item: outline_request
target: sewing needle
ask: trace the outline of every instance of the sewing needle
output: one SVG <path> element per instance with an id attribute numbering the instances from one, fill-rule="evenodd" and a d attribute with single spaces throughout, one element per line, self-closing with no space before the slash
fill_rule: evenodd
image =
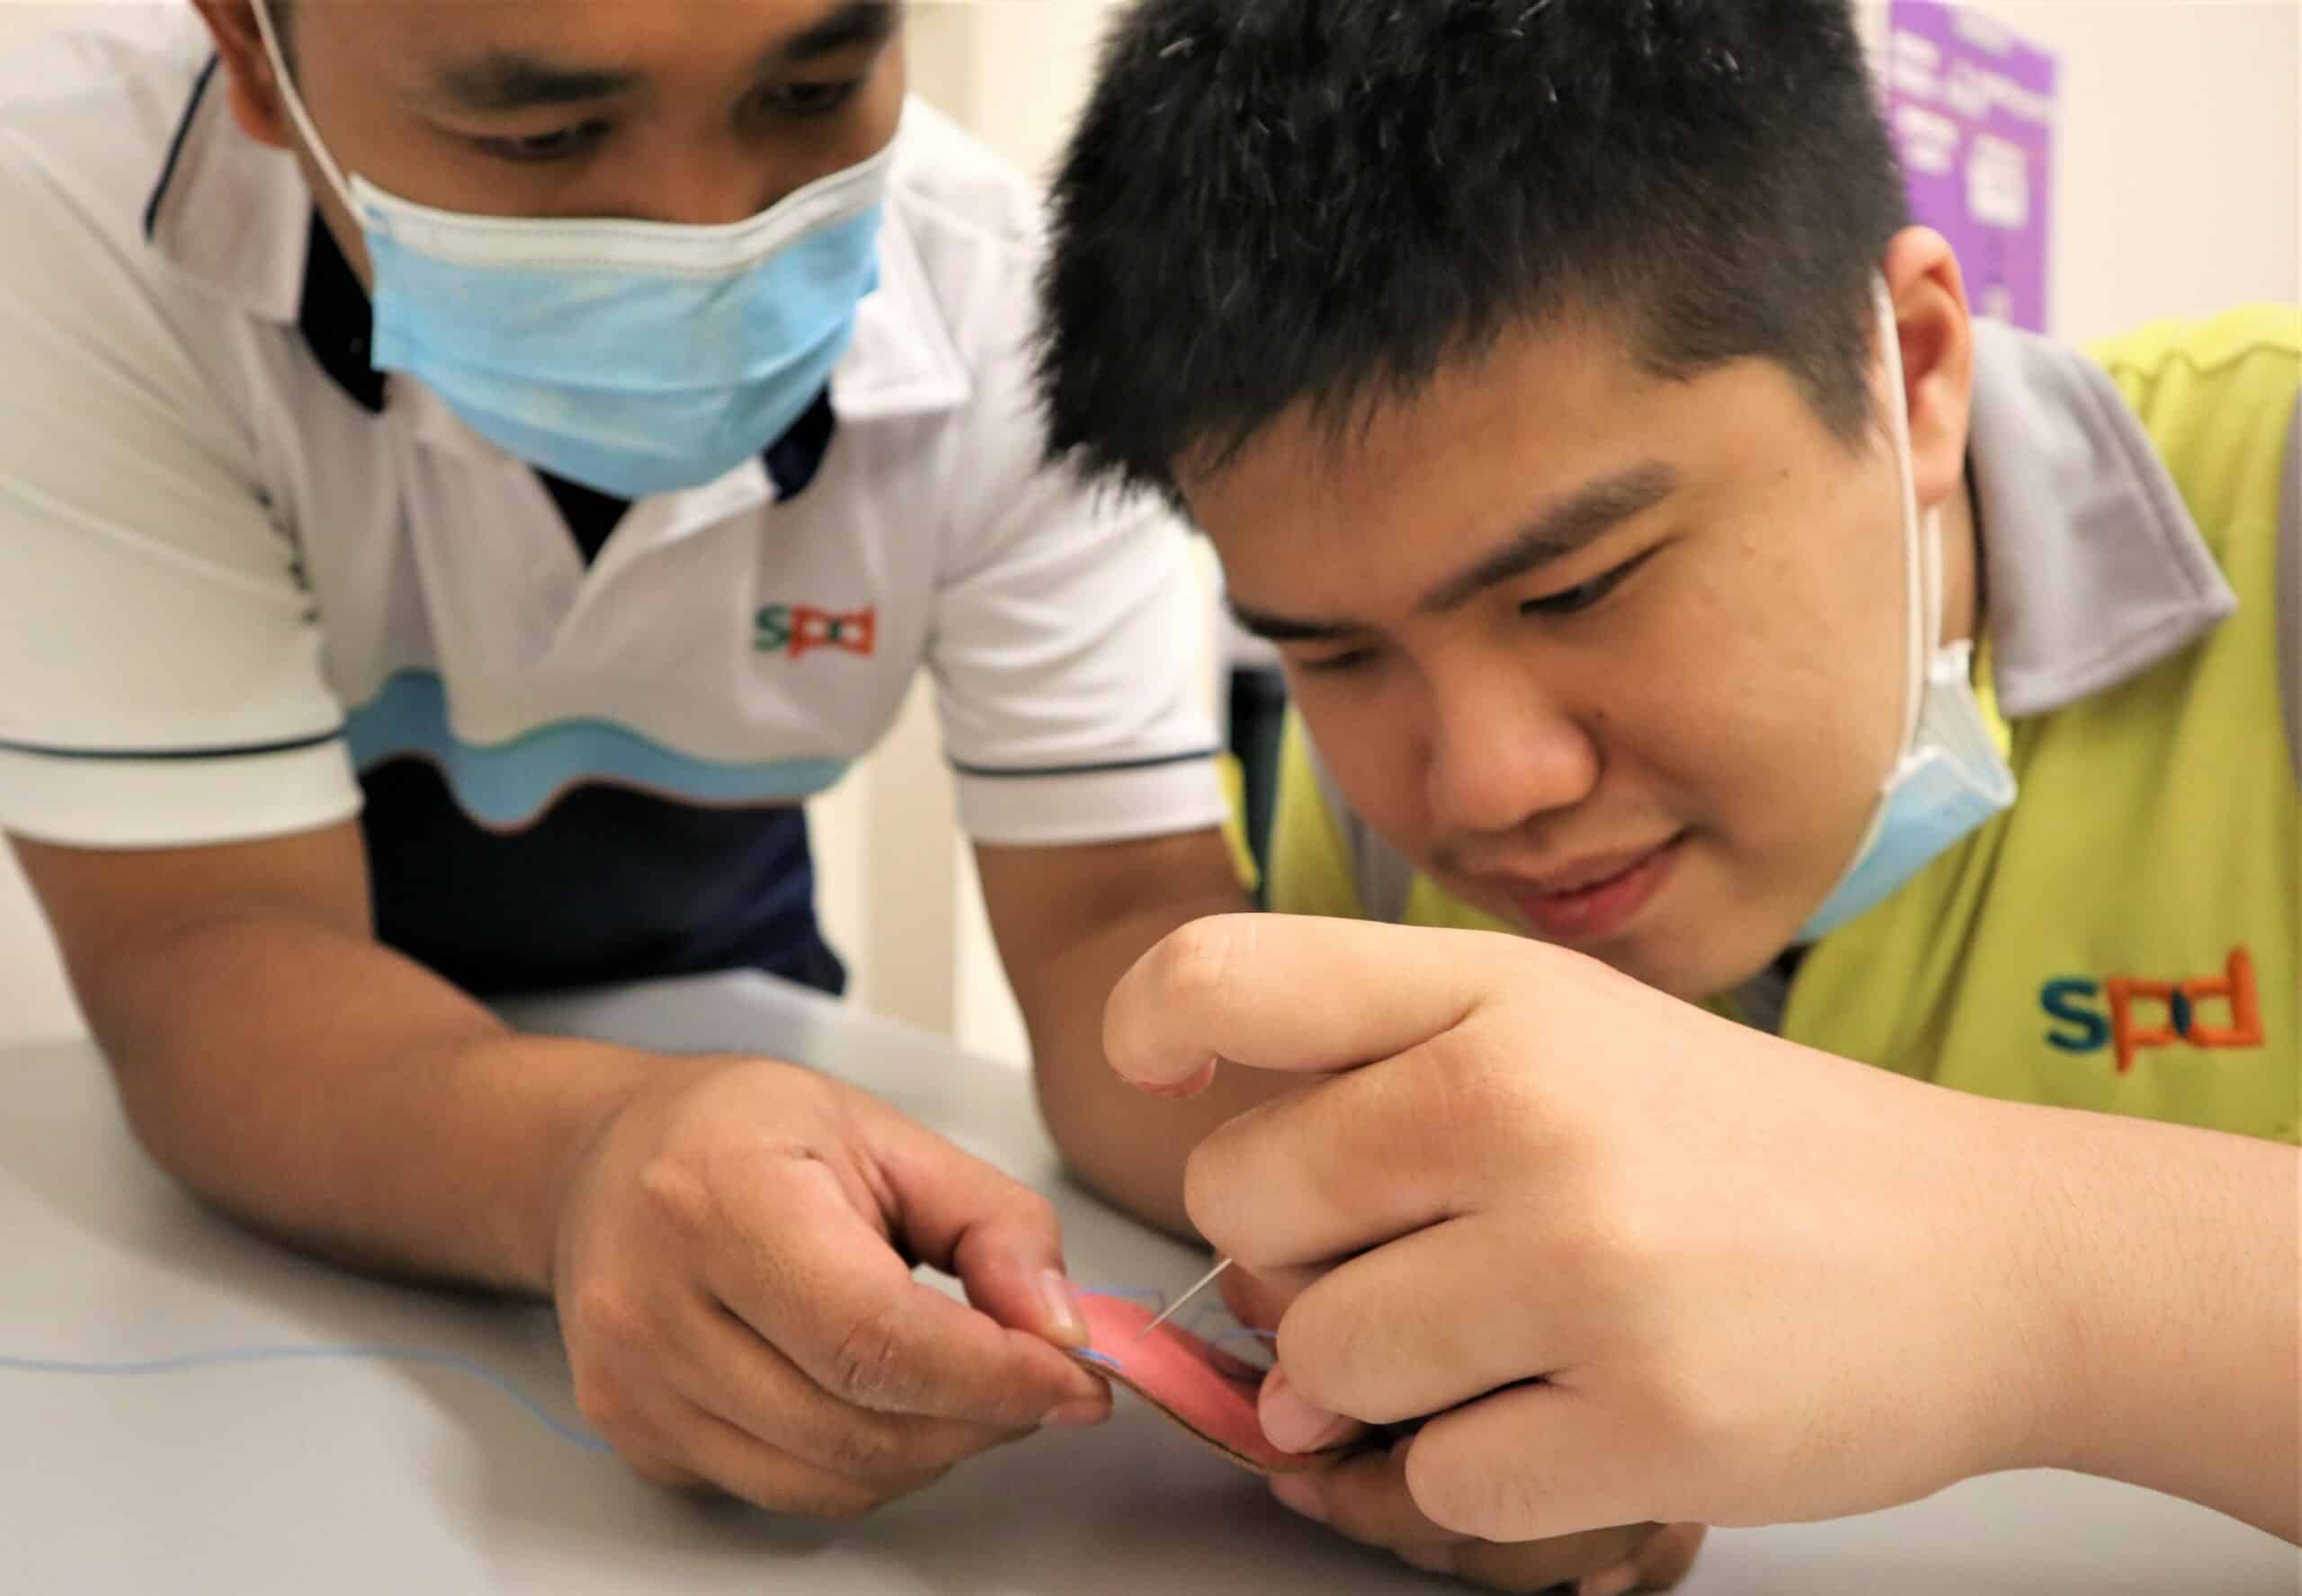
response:
<path id="1" fill-rule="evenodd" d="M 1135 1339 L 1138 1342 L 1169 1319 L 1219 1277 L 1231 1266 L 1233 1260 L 1227 1257 L 1218 1261 L 1211 1270 L 1142 1329 Z"/>

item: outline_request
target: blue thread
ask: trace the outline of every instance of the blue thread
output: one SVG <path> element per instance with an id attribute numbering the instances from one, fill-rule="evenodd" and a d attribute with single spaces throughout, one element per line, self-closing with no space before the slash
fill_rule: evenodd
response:
<path id="1" fill-rule="evenodd" d="M 1123 1367 L 1116 1358 L 1093 1349 L 1075 1349 L 1074 1356 L 1079 1359 L 1105 1366 L 1115 1371 L 1123 1372 Z"/>
<path id="2" fill-rule="evenodd" d="M 1236 1326 L 1212 1339 L 1218 1343 L 1245 1337 L 1252 1338 L 1265 1345 L 1275 1344 L 1278 1338 L 1277 1333 L 1242 1326 Z"/>
<path id="3" fill-rule="evenodd" d="M 375 1344 L 344 1345 L 252 1345 L 144 1360 L 94 1361 L 26 1359 L 0 1354 L 0 1372 L 109 1378 L 156 1376 L 212 1368 L 287 1361 L 369 1360 L 417 1364 L 448 1369 L 475 1376 L 495 1386 L 554 1435 L 587 1451 L 610 1454 L 613 1448 L 591 1431 L 557 1418 L 496 1371 L 458 1355 L 433 1350 Z"/>

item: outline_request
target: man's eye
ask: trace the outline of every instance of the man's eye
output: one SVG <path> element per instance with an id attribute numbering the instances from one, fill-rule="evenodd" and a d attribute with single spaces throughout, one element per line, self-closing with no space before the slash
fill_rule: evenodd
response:
<path id="1" fill-rule="evenodd" d="M 1580 584 L 1557 593 L 1525 601 L 1520 607 L 1521 615 L 1554 617 L 1570 615 L 1587 610 L 1607 596 L 1650 556 L 1652 549 Z"/>
<path id="2" fill-rule="evenodd" d="M 610 130 L 609 123 L 596 119 L 566 128 L 523 137 L 487 137 L 473 139 L 477 147 L 495 157 L 513 162 L 545 162 L 569 159 L 589 152 Z"/>
<path id="3" fill-rule="evenodd" d="M 1298 668 L 1307 673 L 1316 674 L 1342 674 L 1363 668 L 1373 661 L 1374 650 L 1368 648 L 1356 648 L 1334 655 L 1314 658 L 1297 658 L 1296 664 Z"/>
<path id="4" fill-rule="evenodd" d="M 797 81 L 758 91 L 766 108 L 781 115 L 795 117 L 825 116 L 844 108 L 857 94 L 864 84 L 861 78 L 834 82 Z"/>

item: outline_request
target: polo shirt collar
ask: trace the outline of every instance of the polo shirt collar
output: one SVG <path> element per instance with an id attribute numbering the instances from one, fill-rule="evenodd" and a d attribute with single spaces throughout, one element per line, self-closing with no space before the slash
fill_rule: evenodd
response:
<path id="1" fill-rule="evenodd" d="M 2237 602 L 2144 428 L 2106 372 L 2077 350 L 1989 322 L 1977 322 L 1968 458 L 1981 542 L 1994 682 L 2001 709 L 2010 719 L 2046 713 L 2115 687 L 2191 645 L 2236 611 Z"/>

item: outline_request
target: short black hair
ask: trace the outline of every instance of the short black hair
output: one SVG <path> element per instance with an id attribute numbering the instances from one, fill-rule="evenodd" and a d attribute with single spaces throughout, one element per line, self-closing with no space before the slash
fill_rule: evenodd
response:
<path id="1" fill-rule="evenodd" d="M 1649 370 L 1682 378 L 1744 356 L 1769 357 L 1791 372 L 1824 424 L 1851 447 L 1871 415 L 1872 276 L 1907 215 L 1905 196 L 1847 0 L 1138 0 L 1114 23 L 1096 85 L 1054 183 L 1039 358 L 1053 454 L 1174 495 L 1177 469 L 1218 467 L 1302 401 L 1340 438 L 1386 401 L 1413 398 L 1445 363 L 1477 357 L 1512 325 L 1567 309 L 1612 317 Z"/>

